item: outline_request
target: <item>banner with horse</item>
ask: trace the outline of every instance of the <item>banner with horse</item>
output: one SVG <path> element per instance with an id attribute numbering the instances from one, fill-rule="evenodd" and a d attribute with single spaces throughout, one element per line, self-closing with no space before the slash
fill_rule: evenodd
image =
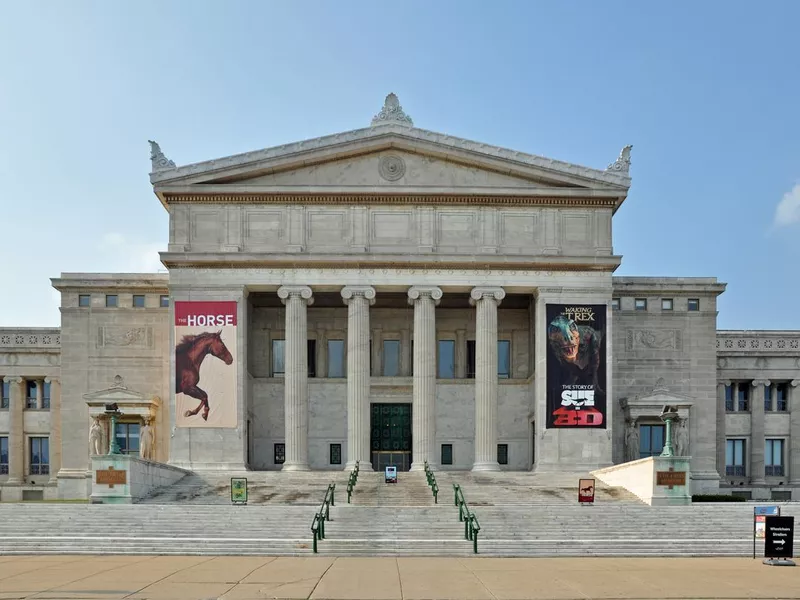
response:
<path id="1" fill-rule="evenodd" d="M 237 426 L 237 380 L 236 376 L 237 318 L 237 301 L 202 302 L 178 301 L 174 303 L 175 325 L 175 335 L 176 427 L 200 427 L 233 428 Z"/>

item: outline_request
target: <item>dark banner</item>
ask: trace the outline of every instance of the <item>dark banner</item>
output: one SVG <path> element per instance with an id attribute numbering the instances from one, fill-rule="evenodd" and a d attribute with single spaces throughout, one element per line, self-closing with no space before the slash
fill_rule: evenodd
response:
<path id="1" fill-rule="evenodd" d="M 578 305 L 546 304 L 547 334 L 546 392 L 547 396 L 547 428 L 606 428 L 606 305 Z"/>

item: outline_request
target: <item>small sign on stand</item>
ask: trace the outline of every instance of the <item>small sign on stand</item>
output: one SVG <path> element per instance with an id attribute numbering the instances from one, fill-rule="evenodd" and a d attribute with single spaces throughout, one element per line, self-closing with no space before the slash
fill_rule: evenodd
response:
<path id="1" fill-rule="evenodd" d="M 765 520 L 767 516 L 780 516 L 780 507 L 775 505 L 769 506 L 754 506 L 754 527 L 753 550 L 753 558 L 756 559 L 756 539 L 765 539 Z"/>
<path id="2" fill-rule="evenodd" d="M 766 529 L 764 554 L 765 556 L 763 563 L 773 566 L 795 566 L 795 562 L 790 559 L 793 557 L 793 540 L 794 516 L 767 516 L 765 520 Z"/>
<path id="3" fill-rule="evenodd" d="M 579 504 L 593 504 L 595 496 L 595 479 L 579 479 L 578 498 Z"/>
<path id="4" fill-rule="evenodd" d="M 246 505 L 248 497 L 248 484 L 246 478 L 231 478 L 231 500 L 232 504 L 237 505 L 237 504 Z"/>

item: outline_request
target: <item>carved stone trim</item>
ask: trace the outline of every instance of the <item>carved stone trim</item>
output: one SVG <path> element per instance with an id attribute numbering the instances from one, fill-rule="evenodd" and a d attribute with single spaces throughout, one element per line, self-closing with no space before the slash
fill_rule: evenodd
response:
<path id="1" fill-rule="evenodd" d="M 311 288 L 307 286 L 282 286 L 277 290 L 277 294 L 284 305 L 290 296 L 298 296 L 306 301 L 306 305 L 309 306 L 313 304 L 313 293 Z"/>
<path id="2" fill-rule="evenodd" d="M 765 386 L 766 387 L 771 385 L 771 381 L 767 379 L 756 379 L 752 381 L 752 385 L 755 387 Z"/>
<path id="3" fill-rule="evenodd" d="M 443 295 L 442 291 L 439 287 L 431 286 L 412 286 L 408 291 L 409 304 L 412 304 L 421 297 L 427 296 L 431 297 L 436 305 L 438 305 Z"/>
<path id="4" fill-rule="evenodd" d="M 413 126 L 413 120 L 403 110 L 398 98 L 393 92 L 386 96 L 382 110 L 374 116 L 371 122 L 371 127 L 387 123 L 394 123 L 406 126 Z"/>
<path id="5" fill-rule="evenodd" d="M 400 262 L 382 261 L 368 262 L 370 269 L 360 269 L 365 263 L 365 259 L 336 262 L 315 260 L 299 261 L 299 256 L 289 260 L 255 258 L 244 260 L 221 262 L 216 256 L 212 255 L 202 260 L 195 258 L 186 261 L 174 262 L 166 256 L 165 261 L 171 270 L 182 269 L 212 269 L 219 270 L 242 269 L 261 267 L 260 271 L 277 270 L 287 271 L 293 269 L 358 270 L 365 273 L 386 270 L 413 272 L 430 274 L 435 273 L 458 272 L 466 274 L 489 271 L 502 271 L 506 275 L 514 274 L 553 277 L 567 272 L 570 276 L 591 276 L 601 272 L 613 271 L 617 265 L 610 264 L 606 265 L 593 263 L 558 264 L 545 262 L 539 263 L 528 263 L 528 266 L 537 270 L 522 270 L 519 265 L 487 260 L 481 263 L 467 264 L 463 262 L 438 262 L 434 263 L 416 262 L 412 260 Z M 549 290 L 556 288 L 545 288 Z"/>
<path id="6" fill-rule="evenodd" d="M 388 155 L 385 155 L 380 158 L 378 168 L 380 176 L 385 180 L 394 182 L 402 178 L 405 174 L 406 168 L 403 158 L 398 155 L 392 154 Z"/>
<path id="7" fill-rule="evenodd" d="M 3 379 L 4 382 L 9 384 L 12 385 L 17 385 L 22 383 L 25 381 L 23 377 L 17 376 L 5 376 Z"/>
<path id="8" fill-rule="evenodd" d="M 627 332 L 626 345 L 626 350 L 631 351 L 638 349 L 673 350 L 678 351 L 683 349 L 682 331 L 677 329 L 632 329 Z"/>
<path id="9" fill-rule="evenodd" d="M 98 347 L 112 347 L 148 348 L 153 346 L 153 333 L 152 328 L 146 326 L 133 328 L 114 326 L 102 326 L 98 328 L 98 338 L 97 343 Z"/>
<path id="10" fill-rule="evenodd" d="M 151 147 L 151 156 L 150 154 L 152 172 L 175 168 L 176 164 L 165 156 L 157 142 L 148 139 L 148 141 Z"/>
<path id="11" fill-rule="evenodd" d="M 470 305 L 475 306 L 478 301 L 484 298 L 493 298 L 497 303 L 499 305 L 501 301 L 505 298 L 506 294 L 505 290 L 501 287 L 474 287 L 470 293 Z"/>
<path id="12" fill-rule="evenodd" d="M 607 171 L 619 172 L 621 173 L 628 174 L 630 170 L 632 145 L 627 145 L 622 149 L 618 158 L 606 168 Z"/>
<path id="13" fill-rule="evenodd" d="M 361 296 L 367 299 L 370 305 L 375 304 L 376 292 L 374 288 L 369 286 L 345 286 L 340 292 L 345 304 L 349 304 L 350 300 L 355 296 Z"/>

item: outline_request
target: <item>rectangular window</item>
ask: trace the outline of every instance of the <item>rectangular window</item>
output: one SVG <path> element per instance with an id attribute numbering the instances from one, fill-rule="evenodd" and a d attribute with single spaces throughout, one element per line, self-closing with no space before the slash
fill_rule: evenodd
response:
<path id="1" fill-rule="evenodd" d="M 143 295 L 133 295 L 133 307 L 138 308 L 144 308 L 145 306 L 145 296 Z"/>
<path id="2" fill-rule="evenodd" d="M 476 340 L 467 340 L 466 356 L 467 360 L 466 377 L 470 379 L 475 378 L 476 374 Z"/>
<path id="3" fill-rule="evenodd" d="M 772 410 L 771 386 L 763 385 L 764 393 L 764 408 L 765 412 L 771 412 Z"/>
<path id="4" fill-rule="evenodd" d="M 274 443 L 274 464 L 284 464 L 285 460 L 285 443 Z"/>
<path id="5" fill-rule="evenodd" d="M 283 377 L 285 373 L 285 340 L 274 339 L 272 342 L 272 377 Z"/>
<path id="6" fill-rule="evenodd" d="M 341 465 L 341 443 L 336 443 L 334 444 L 330 444 L 329 451 L 329 460 L 330 464 L 335 465 Z"/>
<path id="7" fill-rule="evenodd" d="M 307 356 L 308 378 L 316 378 L 316 340 L 310 339 L 307 342 Z"/>
<path id="8" fill-rule="evenodd" d="M 140 447 L 140 424 L 136 423 L 116 423 L 116 440 L 122 454 L 129 454 L 138 455 Z"/>
<path id="9" fill-rule="evenodd" d="M 29 379 L 26 383 L 26 409 L 37 409 L 37 382 Z"/>
<path id="10" fill-rule="evenodd" d="M 620 300 L 619 298 L 612 298 L 611 302 L 611 306 L 612 310 L 620 310 L 621 305 Z"/>
<path id="11" fill-rule="evenodd" d="M 787 393 L 787 383 L 780 383 L 775 386 L 776 396 L 776 411 L 781 412 L 785 412 L 788 410 Z"/>
<path id="12" fill-rule="evenodd" d="M 734 398 L 733 385 L 725 385 L 725 410 L 729 412 L 734 412 Z"/>
<path id="13" fill-rule="evenodd" d="M 499 340 L 497 352 L 498 354 L 498 379 L 506 379 L 510 378 L 511 365 L 510 364 L 511 360 L 510 351 L 510 340 Z"/>
<path id="14" fill-rule="evenodd" d="M 451 379 L 455 378 L 455 340 L 438 340 L 438 362 L 437 360 L 438 369 L 437 377 L 441 379 Z"/>
<path id="15" fill-rule="evenodd" d="M 91 296 L 87 294 L 80 294 L 78 299 L 79 307 L 89 307 L 91 304 Z"/>
<path id="16" fill-rule="evenodd" d="M 383 340 L 383 376 L 390 377 L 395 377 L 400 375 L 400 340 Z"/>
<path id="17" fill-rule="evenodd" d="M 159 304 L 159 306 L 163 308 L 168 307 L 169 307 L 169 296 L 167 295 L 160 295 Z"/>
<path id="18" fill-rule="evenodd" d="M 749 386 L 745 383 L 740 383 L 738 386 L 738 411 L 747 412 L 749 409 Z"/>
<path id="19" fill-rule="evenodd" d="M 453 465 L 453 449 L 452 444 L 441 444 L 441 465 Z"/>
<path id="20" fill-rule="evenodd" d="M 508 465 L 508 444 L 497 444 L 497 459 L 499 464 L 504 465 Z"/>
<path id="21" fill-rule="evenodd" d="M 783 459 L 784 439 L 767 439 L 765 451 L 765 476 L 784 476 Z"/>
<path id="22" fill-rule="evenodd" d="M 726 476 L 742 477 L 746 476 L 745 449 L 745 444 L 746 440 L 742 439 L 728 439 L 726 442 Z"/>
<path id="23" fill-rule="evenodd" d="M 49 475 L 49 438 L 45 437 L 29 437 L 30 461 L 30 475 Z"/>
<path id="24" fill-rule="evenodd" d="M 689 298 L 691 299 L 688 299 L 688 310 L 691 311 L 699 311 L 700 309 L 700 303 L 699 299 L 694 298 L 694 299 Z"/>
<path id="25" fill-rule="evenodd" d="M 345 377 L 345 349 L 344 340 L 328 340 L 328 378 L 341 378 Z"/>
<path id="26" fill-rule="evenodd" d="M 661 302 L 662 306 L 662 310 L 667 311 L 672 311 L 673 309 L 673 299 L 663 298 Z"/>
<path id="27" fill-rule="evenodd" d="M 635 301 L 635 310 L 640 311 L 646 311 L 647 309 L 647 299 L 645 298 L 636 298 Z"/>
<path id="28" fill-rule="evenodd" d="M 10 383 L 0 379 L 0 409 L 8 409 L 10 405 Z"/>
<path id="29" fill-rule="evenodd" d="M 105 298 L 105 306 L 108 307 L 117 307 L 118 305 L 118 296 L 116 295 L 106 295 Z"/>
<path id="30" fill-rule="evenodd" d="M 665 425 L 657 425 L 642 424 L 639 426 L 640 432 L 640 458 L 658 456 L 662 453 L 665 437 Z"/>
<path id="31" fill-rule="evenodd" d="M 42 409 L 50 409 L 51 383 L 46 381 L 43 383 L 42 394 Z"/>
<path id="32" fill-rule="evenodd" d="M 7 475 L 9 467 L 8 440 L 8 437 L 0 437 L 0 475 Z"/>

